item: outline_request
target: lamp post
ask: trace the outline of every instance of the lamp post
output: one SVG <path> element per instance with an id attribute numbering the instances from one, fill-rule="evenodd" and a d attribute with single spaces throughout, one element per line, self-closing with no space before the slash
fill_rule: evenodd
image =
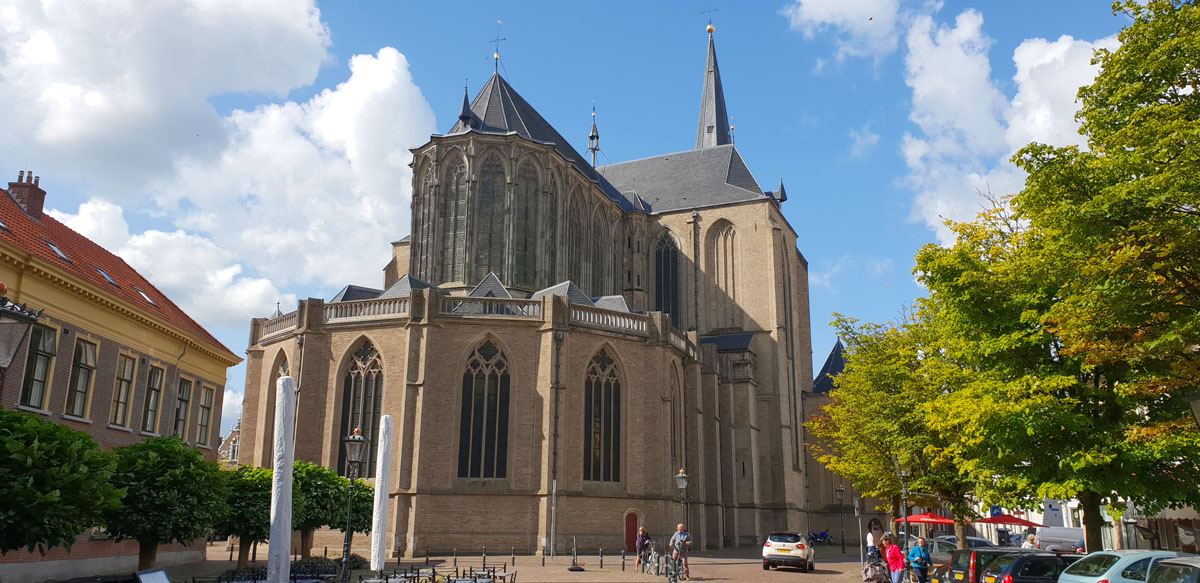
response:
<path id="1" fill-rule="evenodd" d="M 681 495 L 681 523 L 686 525 L 687 521 L 686 506 L 686 490 L 688 482 L 688 476 L 682 468 L 675 477 L 676 486 L 680 489 Z"/>
<path id="2" fill-rule="evenodd" d="M 360 429 L 355 428 L 353 434 L 342 439 L 345 452 L 347 477 L 350 481 L 347 516 L 342 562 L 342 581 L 347 583 L 350 579 L 349 559 L 352 534 L 352 517 L 355 486 L 358 470 L 358 466 L 361 462 L 364 449 L 365 441 Z"/>
<path id="3" fill-rule="evenodd" d="M 839 502 L 839 519 L 842 548 L 842 554 L 844 555 L 846 551 L 845 543 L 844 522 L 844 500 L 845 490 L 843 486 L 839 485 L 835 490 L 837 498 Z"/>
<path id="4" fill-rule="evenodd" d="M 908 492 L 907 485 L 907 481 L 910 476 L 909 472 L 906 468 L 902 468 L 899 463 L 897 455 L 892 455 L 891 459 L 902 487 L 902 505 L 901 507 L 905 531 L 903 539 L 902 549 L 907 551 L 907 545 L 909 534 L 909 527 L 907 511 L 907 496 Z"/>
<path id="5" fill-rule="evenodd" d="M 3 391 L 4 377 L 12 361 L 20 347 L 24 342 L 29 330 L 42 314 L 43 310 L 34 311 L 23 304 L 19 305 L 9 300 L 5 295 L 7 288 L 4 283 L 0 281 L 0 367 L 4 372 L 0 374 L 0 395 Z"/>

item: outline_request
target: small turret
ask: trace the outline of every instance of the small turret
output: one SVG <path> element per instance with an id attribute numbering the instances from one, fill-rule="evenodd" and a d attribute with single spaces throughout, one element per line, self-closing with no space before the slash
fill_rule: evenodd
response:
<path id="1" fill-rule="evenodd" d="M 590 153 L 592 166 L 595 167 L 597 162 L 596 155 L 600 149 L 598 144 L 599 138 L 596 122 L 596 117 L 595 106 L 593 106 L 592 119 L 592 124 L 589 136 L 588 148 L 587 149 Z"/>

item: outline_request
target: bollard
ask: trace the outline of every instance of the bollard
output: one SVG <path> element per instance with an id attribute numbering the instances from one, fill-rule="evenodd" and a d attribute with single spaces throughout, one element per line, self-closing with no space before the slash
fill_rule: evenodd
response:
<path id="1" fill-rule="evenodd" d="M 512 547 L 511 566 L 515 566 L 515 547 Z"/>
<path id="2" fill-rule="evenodd" d="M 542 555 L 541 560 L 543 568 L 545 566 L 546 552 L 546 546 L 544 543 L 542 546 Z"/>
<path id="3" fill-rule="evenodd" d="M 601 546 L 599 549 L 599 567 L 602 571 L 604 563 L 603 561 L 604 559 L 603 549 Z"/>
<path id="4" fill-rule="evenodd" d="M 621 555 L 621 570 L 625 572 L 626 562 L 626 551 L 622 548 Z"/>
<path id="5" fill-rule="evenodd" d="M 453 566 L 457 568 L 457 551 L 456 547 L 452 549 L 453 559 Z"/>
<path id="6" fill-rule="evenodd" d="M 229 561 L 232 562 L 233 560 L 233 552 L 234 548 L 232 544 L 229 547 L 230 554 L 229 555 Z"/>
<path id="7" fill-rule="evenodd" d="M 429 550 L 427 546 L 425 553 L 425 566 L 429 566 Z"/>
<path id="8" fill-rule="evenodd" d="M 257 544 L 259 543 L 255 542 L 252 545 L 252 553 L 251 562 L 256 562 Z"/>
<path id="9" fill-rule="evenodd" d="M 323 549 L 323 558 L 328 558 L 328 548 L 326 545 Z"/>
<path id="10" fill-rule="evenodd" d="M 485 545 L 483 546 L 482 547 L 482 566 L 485 570 L 486 568 L 486 560 L 487 556 L 486 551 L 486 545 Z"/>

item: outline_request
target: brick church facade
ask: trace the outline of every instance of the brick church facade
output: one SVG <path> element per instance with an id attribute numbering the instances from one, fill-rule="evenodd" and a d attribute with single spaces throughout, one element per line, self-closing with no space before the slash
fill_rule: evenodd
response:
<path id="1" fill-rule="evenodd" d="M 756 545 L 771 531 L 837 525 L 836 479 L 806 455 L 803 425 L 812 384 L 807 262 L 796 247 L 796 232 L 781 211 L 785 188 L 764 192 L 733 144 L 711 30 L 695 149 L 602 167 L 591 165 L 501 76 L 494 74 L 472 101 L 465 97 L 457 124 L 413 151 L 412 235 L 396 242 L 380 288 L 349 285 L 330 301 L 303 299 L 294 312 L 251 321 L 239 463 L 270 466 L 275 380 L 286 373 L 300 380 L 295 457 L 345 471 L 340 438 L 358 428 L 374 439 L 381 413 L 395 418 L 389 538 L 394 553 L 477 552 L 481 546 L 535 553 L 554 541 L 557 551 L 627 548 L 639 524 L 661 540 L 682 519 L 702 548 Z M 682 467 L 691 478 L 683 493 L 672 478 Z M 362 471 L 375 479 L 375 447 Z"/>

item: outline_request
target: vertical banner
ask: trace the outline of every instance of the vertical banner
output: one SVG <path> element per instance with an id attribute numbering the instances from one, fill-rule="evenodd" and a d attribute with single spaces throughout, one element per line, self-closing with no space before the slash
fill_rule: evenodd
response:
<path id="1" fill-rule="evenodd" d="M 290 553 L 292 534 L 293 456 L 296 407 L 296 382 L 293 377 L 285 376 L 278 379 L 276 391 L 276 404 L 274 426 L 273 473 L 270 518 L 271 518 L 268 557 L 268 583 L 288 583 L 290 576 Z"/>
<path id="2" fill-rule="evenodd" d="M 379 571 L 384 568 L 387 548 L 387 519 L 390 496 L 391 457 L 393 446 L 393 419 L 391 415 L 381 415 L 378 439 L 378 452 L 374 498 L 370 568 L 375 571 Z"/>

